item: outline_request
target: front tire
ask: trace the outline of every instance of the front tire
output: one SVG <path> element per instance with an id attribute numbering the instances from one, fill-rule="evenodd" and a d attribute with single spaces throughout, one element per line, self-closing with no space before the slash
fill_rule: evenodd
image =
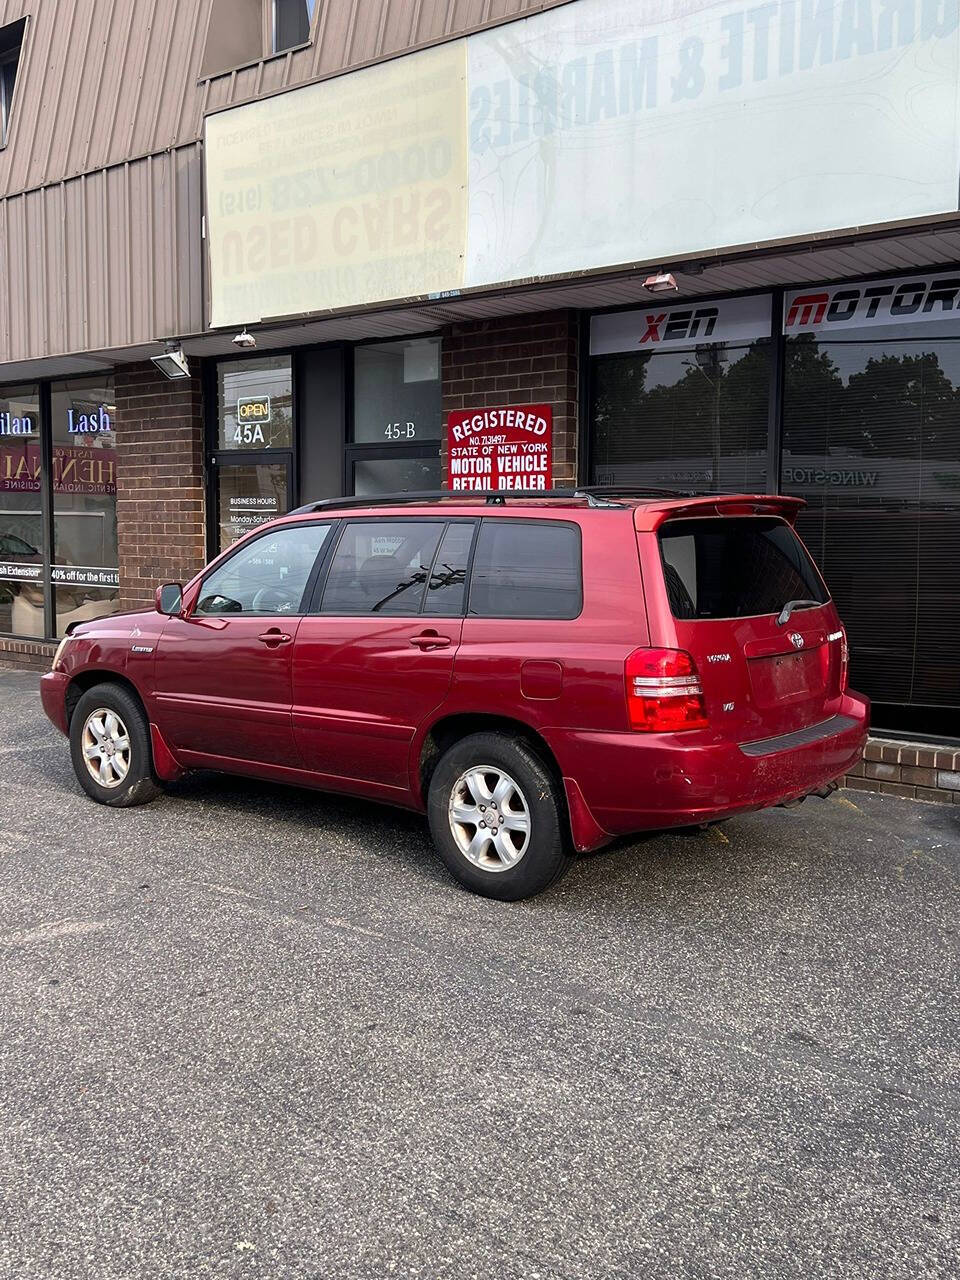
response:
<path id="1" fill-rule="evenodd" d="M 447 868 L 460 883 L 478 895 L 513 902 L 539 894 L 564 875 L 573 862 L 561 789 L 541 759 L 522 741 L 499 732 L 482 732 L 460 740 L 443 755 L 431 779 L 428 796 L 428 817 L 434 841 Z"/>
<path id="2" fill-rule="evenodd" d="M 148 721 L 142 707 L 134 695 L 120 685 L 104 682 L 86 691 L 75 705 L 70 723 L 70 742 L 72 762 L 77 779 L 87 794 L 99 803 L 113 807 L 130 807 L 150 802 L 161 793 L 153 774 Z"/>

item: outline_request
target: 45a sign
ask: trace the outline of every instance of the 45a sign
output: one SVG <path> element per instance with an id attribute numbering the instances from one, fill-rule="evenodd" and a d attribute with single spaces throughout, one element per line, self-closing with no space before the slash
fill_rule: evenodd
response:
<path id="1" fill-rule="evenodd" d="M 265 445 L 263 426 L 271 421 L 271 407 L 269 395 L 260 397 L 243 397 L 237 400 L 236 420 L 237 425 L 232 438 L 232 443 L 240 445 Z"/>

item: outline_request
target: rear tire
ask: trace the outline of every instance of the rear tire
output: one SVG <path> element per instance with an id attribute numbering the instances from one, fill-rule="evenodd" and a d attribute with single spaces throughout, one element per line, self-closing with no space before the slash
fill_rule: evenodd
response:
<path id="1" fill-rule="evenodd" d="M 151 802 L 161 793 L 153 774 L 148 721 L 139 700 L 124 687 L 111 683 L 102 683 L 86 691 L 77 702 L 70 721 L 70 746 L 74 771 L 81 786 L 94 801 L 112 807 L 130 807 Z"/>
<path id="2" fill-rule="evenodd" d="M 573 863 L 561 789 L 543 762 L 525 742 L 499 732 L 483 732 L 467 736 L 447 750 L 434 771 L 428 792 L 428 817 L 434 841 L 448 870 L 463 886 L 480 895 L 504 901 L 514 901 L 534 896 L 561 878 Z"/>

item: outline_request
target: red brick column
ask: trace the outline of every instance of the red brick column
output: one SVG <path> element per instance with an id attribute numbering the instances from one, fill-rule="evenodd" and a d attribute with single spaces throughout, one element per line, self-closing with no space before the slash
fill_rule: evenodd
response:
<path id="1" fill-rule="evenodd" d="M 204 440 L 200 378 L 169 381 L 149 362 L 116 367 L 117 505 L 121 608 L 136 608 L 153 605 L 155 586 L 166 581 L 187 581 L 206 560 L 204 516 Z"/>
<path id="2" fill-rule="evenodd" d="M 552 404 L 554 417 L 553 482 L 556 487 L 572 486 L 577 481 L 579 334 L 576 312 L 556 311 L 457 325 L 444 332 L 442 343 L 442 379 L 444 423 L 449 410 L 469 408 L 488 408 L 539 403 Z M 445 437 L 442 453 L 444 485 L 448 475 Z"/>

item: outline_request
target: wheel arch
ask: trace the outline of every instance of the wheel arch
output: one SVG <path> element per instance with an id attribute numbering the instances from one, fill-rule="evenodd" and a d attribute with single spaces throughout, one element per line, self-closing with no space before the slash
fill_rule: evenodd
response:
<path id="1" fill-rule="evenodd" d="M 478 732 L 502 732 L 520 739 L 539 757 L 555 782 L 563 813 L 564 822 L 576 849 L 581 852 L 601 847 L 612 838 L 595 820 L 576 781 L 565 777 L 553 750 L 541 734 L 528 723 L 512 717 L 492 714 L 462 712 L 443 717 L 432 725 L 422 741 L 414 779 L 418 804 L 425 808 L 431 777 L 443 753 L 462 738 Z"/>
<path id="2" fill-rule="evenodd" d="M 419 756 L 416 780 L 419 786 L 421 802 L 425 802 L 432 775 L 440 758 L 455 743 L 472 734 L 482 732 L 501 732 L 521 739 L 540 757 L 563 792 L 563 779 L 560 767 L 551 749 L 543 737 L 527 723 L 507 716 L 479 713 L 456 713 L 444 717 L 433 724 L 423 739 Z"/>
<path id="3" fill-rule="evenodd" d="M 82 671 L 73 676 L 68 685 L 65 696 L 66 713 L 68 730 L 76 707 L 81 697 L 90 689 L 101 684 L 114 684 L 124 689 L 137 699 L 149 724 L 149 716 L 144 699 L 140 691 L 130 679 L 114 671 L 94 668 Z"/>

